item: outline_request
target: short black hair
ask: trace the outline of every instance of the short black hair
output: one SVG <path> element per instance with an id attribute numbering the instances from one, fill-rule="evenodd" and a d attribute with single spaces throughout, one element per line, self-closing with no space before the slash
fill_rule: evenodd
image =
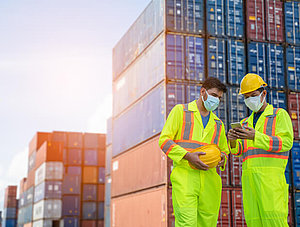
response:
<path id="1" fill-rule="evenodd" d="M 214 77 L 208 77 L 204 82 L 202 86 L 204 88 L 207 90 L 214 88 L 217 88 L 218 90 L 223 92 L 224 93 L 228 92 L 227 91 L 226 85 L 224 84 L 218 79 Z"/>
<path id="2" fill-rule="evenodd" d="M 261 87 L 256 90 L 260 92 L 260 93 L 264 91 L 266 89 L 263 87 Z"/>

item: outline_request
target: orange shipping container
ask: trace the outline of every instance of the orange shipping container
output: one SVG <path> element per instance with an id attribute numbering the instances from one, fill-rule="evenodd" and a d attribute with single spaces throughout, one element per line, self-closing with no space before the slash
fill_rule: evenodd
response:
<path id="1" fill-rule="evenodd" d="M 30 140 L 29 147 L 29 155 L 33 153 L 35 151 L 39 149 L 42 144 L 46 141 L 50 141 L 51 139 L 51 133 L 41 132 L 37 132 L 31 141 Z"/>
<path id="2" fill-rule="evenodd" d="M 43 144 L 38 150 L 36 156 L 36 168 L 38 168 L 42 163 L 52 161 L 63 161 L 63 150 L 64 146 L 63 142 L 47 142 L 47 141 L 43 143 Z"/>
<path id="3" fill-rule="evenodd" d="M 26 186 L 27 182 L 26 184 L 27 178 L 23 178 L 20 182 L 20 186 L 19 195 L 22 195 L 25 190 Z"/>
<path id="4" fill-rule="evenodd" d="M 101 167 L 105 167 L 106 159 L 105 161 L 106 157 L 106 153 L 105 149 L 100 149 L 102 150 L 98 150 L 98 165 Z"/>
<path id="5" fill-rule="evenodd" d="M 111 227 L 130 227 L 134 226 L 145 227 L 168 227 L 168 219 L 172 219 L 171 215 L 171 211 L 168 207 L 167 190 L 168 190 L 166 186 L 161 186 L 163 187 L 151 189 L 136 193 L 112 199 L 111 204 Z"/>
<path id="6" fill-rule="evenodd" d="M 112 170 L 111 174 L 112 182 L 111 189 L 112 197 L 156 186 L 164 184 L 167 184 L 168 180 L 167 165 L 167 158 L 160 149 L 158 143 L 158 137 L 154 137 L 156 138 L 150 140 L 127 152 L 117 157 L 112 159 Z"/>
<path id="7" fill-rule="evenodd" d="M 97 169 L 99 168 L 95 167 L 84 167 L 83 170 L 83 183 L 97 183 Z"/>
<path id="8" fill-rule="evenodd" d="M 89 220 L 85 220 L 81 222 L 82 225 L 80 226 L 85 227 L 97 227 L 97 223 L 98 222 Z"/>
<path id="9" fill-rule="evenodd" d="M 84 136 L 84 147 L 87 148 L 92 148 L 105 149 L 106 143 L 106 135 L 104 134 L 89 133 L 85 133 Z"/>
<path id="10" fill-rule="evenodd" d="M 98 201 L 100 202 L 104 202 L 105 192 L 105 184 L 99 184 L 98 187 Z"/>
<path id="11" fill-rule="evenodd" d="M 25 191 L 27 190 L 33 186 L 34 186 L 35 182 L 35 169 L 34 169 L 30 171 L 29 170 L 27 178 Z"/>

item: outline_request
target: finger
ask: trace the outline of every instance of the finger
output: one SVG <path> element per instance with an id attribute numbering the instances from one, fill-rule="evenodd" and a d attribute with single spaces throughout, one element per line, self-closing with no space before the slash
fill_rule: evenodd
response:
<path id="1" fill-rule="evenodd" d="M 205 163 L 200 160 L 199 159 L 199 164 L 203 167 L 208 169 L 209 167 L 209 166 L 205 164 Z"/>
<path id="2" fill-rule="evenodd" d="M 237 132 L 244 132 L 246 130 L 239 128 L 235 128 L 234 131 Z"/>
<path id="3" fill-rule="evenodd" d="M 207 153 L 203 152 L 195 152 L 195 154 L 200 155 L 205 155 Z"/>
<path id="4" fill-rule="evenodd" d="M 251 131 L 254 130 L 254 129 L 247 126 L 244 126 L 244 128 Z"/>

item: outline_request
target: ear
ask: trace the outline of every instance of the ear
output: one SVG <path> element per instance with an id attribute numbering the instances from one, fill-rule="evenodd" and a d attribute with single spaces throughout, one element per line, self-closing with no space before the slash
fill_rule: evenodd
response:
<path id="1" fill-rule="evenodd" d="M 265 96 L 265 103 L 267 100 L 267 96 L 266 98 L 267 94 L 267 91 L 265 90 L 263 90 L 263 94 L 261 98 L 262 98 L 261 102 L 264 98 Z"/>

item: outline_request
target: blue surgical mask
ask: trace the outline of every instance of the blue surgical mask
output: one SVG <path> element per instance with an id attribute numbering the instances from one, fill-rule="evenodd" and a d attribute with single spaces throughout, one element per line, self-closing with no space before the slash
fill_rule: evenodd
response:
<path id="1" fill-rule="evenodd" d="M 208 95 L 207 100 L 204 101 L 204 99 L 202 95 L 202 100 L 207 111 L 214 111 L 218 106 L 220 101 L 219 98 L 213 96 L 208 94 L 208 93 L 206 90 L 207 97 Z"/>

